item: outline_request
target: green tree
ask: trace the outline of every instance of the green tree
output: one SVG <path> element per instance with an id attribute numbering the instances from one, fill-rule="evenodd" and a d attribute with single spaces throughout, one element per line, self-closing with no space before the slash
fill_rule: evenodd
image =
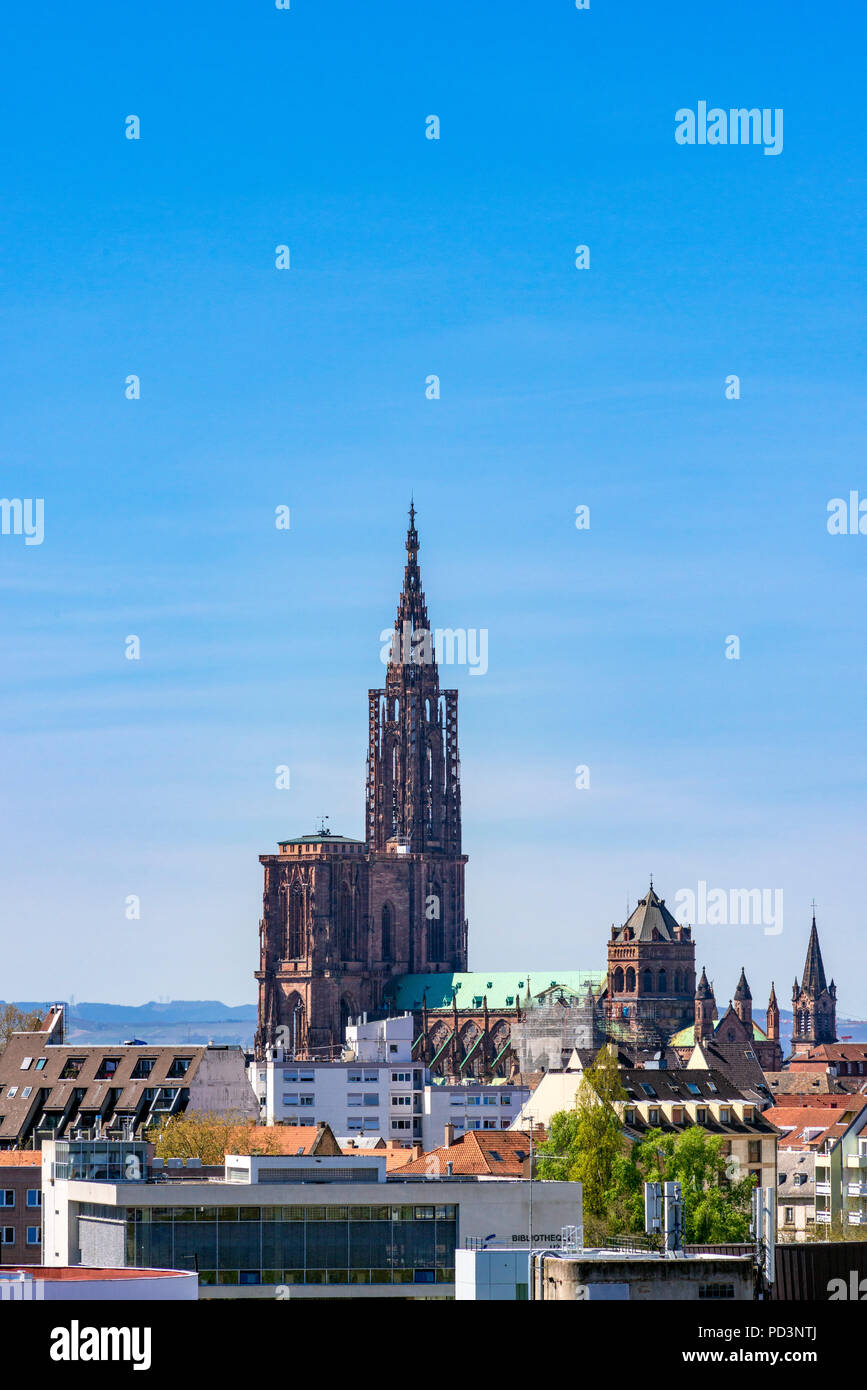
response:
<path id="1" fill-rule="evenodd" d="M 2 1052 L 9 1041 L 11 1035 L 15 1032 L 37 1030 L 47 1010 L 34 1010 L 27 1013 L 11 1003 L 7 1003 L 0 1008 L 0 1052 Z"/>
<path id="2" fill-rule="evenodd" d="M 633 1156 L 642 1181 L 680 1181 L 684 1212 L 684 1238 L 687 1243 L 710 1244 L 744 1242 L 749 1236 L 751 1194 L 756 1180 L 750 1176 L 739 1178 L 729 1176 L 730 1163 L 723 1151 L 723 1140 L 697 1125 L 675 1134 L 652 1130 L 635 1144 Z"/>
<path id="3" fill-rule="evenodd" d="M 539 1178 L 582 1182 L 585 1223 L 594 1218 L 620 1224 L 632 1215 L 630 1197 L 640 1181 L 626 1150 L 621 1122 L 613 1102 L 626 1099 L 615 1058 L 604 1048 L 582 1077 L 573 1110 L 555 1113 L 551 1121 L 548 1140 L 540 1146 L 536 1173 Z"/>
<path id="4" fill-rule="evenodd" d="M 274 1132 L 236 1114 L 223 1115 L 213 1112 L 184 1112 L 171 1117 L 148 1129 L 145 1137 L 153 1143 L 155 1156 L 163 1159 L 197 1157 L 206 1165 L 223 1165 L 225 1153 L 248 1154 L 271 1154 L 281 1151 Z"/>

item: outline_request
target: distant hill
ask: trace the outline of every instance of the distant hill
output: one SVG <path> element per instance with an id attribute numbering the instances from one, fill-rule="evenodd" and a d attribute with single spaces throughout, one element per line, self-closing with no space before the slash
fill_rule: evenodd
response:
<path id="1" fill-rule="evenodd" d="M 84 1044 L 115 1044 L 134 1038 L 153 1045 L 203 1044 L 209 1042 L 238 1045 L 251 1049 L 257 1021 L 256 1004 L 229 1006 L 220 1001 L 175 1000 L 166 1003 L 153 1001 L 138 1006 L 95 1002 L 76 1002 L 71 1009 L 67 1006 L 67 1041 Z M 867 1043 L 867 1021 L 839 1018 L 837 1029 L 839 1040 Z M 792 1013 L 787 1010 L 780 1010 L 780 1025 L 784 1054 L 788 1054 L 792 1031 Z M 35 1001 L 14 1001 L 17 1007 L 25 1011 L 45 1009 L 57 1000 Z M 755 1019 L 763 1029 L 766 1025 L 765 1010 L 754 1010 Z"/>
<path id="2" fill-rule="evenodd" d="M 72 1007 L 66 1006 L 66 1029 L 68 1042 L 86 1044 L 115 1044 L 134 1038 L 154 1045 L 199 1044 L 214 1042 L 251 1048 L 257 1020 L 256 1004 L 229 1006 L 219 1001 L 174 1000 L 166 1003 L 153 1001 L 138 1006 L 95 1002 L 76 1002 Z M 50 1003 L 63 1002 L 52 999 L 36 1001 L 14 1001 L 17 1007 L 25 1011 L 46 1009 Z"/>

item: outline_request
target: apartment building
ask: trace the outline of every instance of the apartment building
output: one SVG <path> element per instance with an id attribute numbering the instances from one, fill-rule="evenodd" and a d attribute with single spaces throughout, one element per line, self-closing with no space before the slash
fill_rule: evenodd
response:
<path id="1" fill-rule="evenodd" d="M 22 1263 L 39 1265 L 42 1261 L 42 1210 L 41 1157 L 38 1152 L 0 1152 L 0 1267 Z"/>
<path id="2" fill-rule="evenodd" d="M 269 1048 L 264 1060 L 250 1064 L 249 1076 L 259 1102 L 259 1116 L 266 1124 L 307 1125 L 324 1122 L 340 1137 L 378 1136 L 387 1141 L 429 1147 L 441 1139 L 446 1124 L 452 1123 L 456 1132 L 507 1129 L 529 1095 L 529 1088 L 502 1081 L 491 1083 L 432 1080 L 428 1069 L 412 1061 L 414 1024 L 411 1014 L 347 1026 L 343 1059 L 336 1061 L 294 1061 L 288 1048 Z"/>
<path id="3" fill-rule="evenodd" d="M 778 1097 L 778 1103 L 764 1115 L 780 1131 L 781 1170 L 795 1172 L 795 1156 L 804 1155 L 805 1162 L 796 1166 L 808 1175 L 804 1188 L 803 1203 L 795 1203 L 791 1191 L 778 1191 L 778 1225 L 781 1235 L 801 1239 L 813 1224 L 844 1229 L 867 1224 L 867 1095 L 825 1095 L 810 1096 L 792 1095 Z M 803 1214 L 793 1208 L 805 1207 Z M 812 1166 L 813 1182 L 809 1179 Z"/>
<path id="4" fill-rule="evenodd" d="M 744 1094 L 731 1079 L 717 1070 L 692 1067 L 681 1069 L 619 1068 L 619 1076 L 627 1097 L 614 1103 L 628 1136 L 640 1139 L 652 1128 L 675 1134 L 695 1125 L 722 1139 L 723 1153 L 734 1160 L 740 1176 L 754 1176 L 760 1186 L 777 1186 L 776 1148 L 779 1131 L 768 1120 L 771 1111 L 762 1112 L 754 1096 Z M 545 1074 L 513 1125 L 520 1130 L 537 1124 L 549 1128 L 553 1114 L 576 1106 L 585 1072 L 578 1070 Z"/>
<path id="5" fill-rule="evenodd" d="M 64 1043 L 63 1005 L 53 1008 L 37 1031 L 13 1033 L 0 1058 L 0 1150 L 39 1146 L 44 1138 L 98 1133 L 119 1134 L 138 1132 L 163 1118 L 188 1110 L 237 1115 L 239 1119 L 258 1117 L 258 1106 L 247 1076 L 243 1050 L 233 1046 L 150 1046 L 140 1042 L 117 1045 L 84 1046 Z"/>

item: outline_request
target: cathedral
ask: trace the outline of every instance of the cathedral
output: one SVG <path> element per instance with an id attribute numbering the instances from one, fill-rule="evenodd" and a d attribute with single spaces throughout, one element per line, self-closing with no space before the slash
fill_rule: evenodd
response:
<path id="1" fill-rule="evenodd" d="M 265 875 L 258 972 L 259 1022 L 255 1043 L 258 1056 L 279 1040 L 300 1056 L 339 1057 L 347 1021 L 364 1013 L 383 1013 L 385 985 L 396 975 L 466 971 L 467 952 L 458 749 L 458 692 L 440 687 L 418 560 L 419 540 L 412 506 L 406 541 L 407 555 L 384 688 L 370 690 L 364 841 L 320 831 L 280 842 L 277 854 L 259 856 Z"/>
<path id="2" fill-rule="evenodd" d="M 411 1011 L 416 1021 L 413 1057 L 436 1075 L 480 1079 L 507 1078 L 527 1069 L 561 1066 L 575 1047 L 593 1050 L 607 1040 L 638 1054 L 674 1052 L 684 1066 L 699 1048 L 719 1059 L 749 1057 L 771 1072 L 782 1067 L 779 1009 L 772 984 L 765 1031 L 752 1018 L 752 994 L 743 969 L 729 1006 L 721 1015 L 705 970 L 697 981 L 692 927 L 678 922 L 651 886 L 621 927 L 611 927 L 606 972 L 541 970 L 481 975 L 468 974 L 458 744 L 458 692 L 441 687 L 418 561 L 419 539 L 412 505 L 406 540 L 407 557 L 383 687 L 368 692 L 368 744 L 363 841 L 320 830 L 279 843 L 278 853 L 263 855 L 264 889 L 259 939 L 257 1057 L 279 1043 L 298 1058 L 340 1058 L 347 1022 L 363 1015 Z M 793 991 L 793 1052 L 836 1040 L 836 985 L 827 986 L 814 914 L 803 978 Z"/>

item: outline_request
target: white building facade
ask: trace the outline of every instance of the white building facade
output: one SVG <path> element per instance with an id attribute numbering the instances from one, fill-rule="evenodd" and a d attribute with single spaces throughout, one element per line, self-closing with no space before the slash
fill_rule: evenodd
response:
<path id="1" fill-rule="evenodd" d="M 250 1064 L 249 1077 L 260 1104 L 260 1118 L 268 1124 L 309 1125 L 327 1123 L 337 1137 L 374 1136 L 409 1146 L 420 1143 L 425 1149 L 441 1145 L 447 1124 L 453 1125 L 455 1136 L 473 1129 L 508 1129 L 530 1095 L 528 1089 L 503 1083 L 487 1084 L 476 1082 L 448 1084 L 431 1080 L 428 1069 L 412 1061 L 413 1017 L 406 1015 L 348 1026 L 343 1061 L 292 1061 L 290 1050 L 276 1046 L 265 1061 Z"/>

